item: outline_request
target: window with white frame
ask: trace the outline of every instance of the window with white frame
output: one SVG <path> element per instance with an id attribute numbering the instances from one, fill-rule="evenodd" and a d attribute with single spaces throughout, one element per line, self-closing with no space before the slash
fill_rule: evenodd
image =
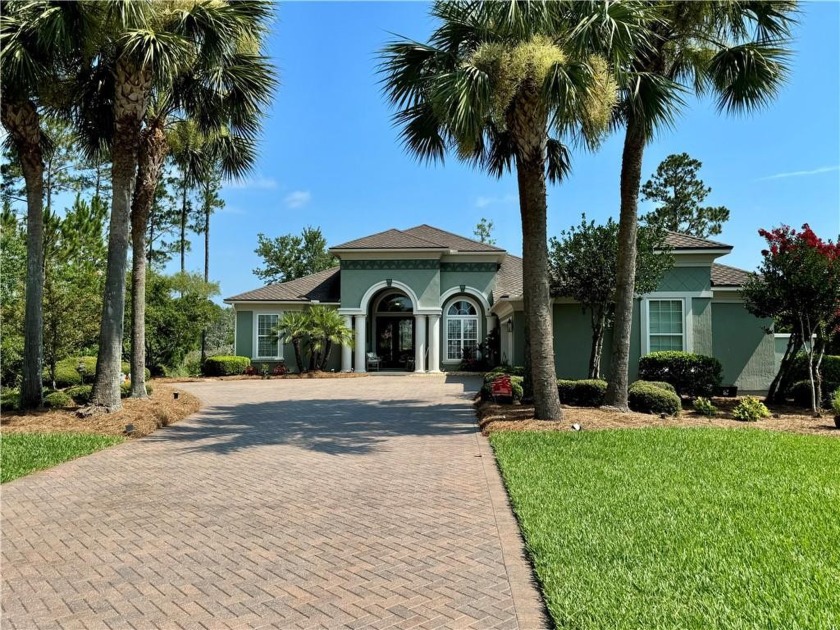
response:
<path id="1" fill-rule="evenodd" d="M 281 344 L 275 330 L 281 315 L 274 313 L 261 313 L 257 315 L 257 333 L 256 344 L 257 350 L 256 357 L 261 358 L 281 358 Z"/>
<path id="2" fill-rule="evenodd" d="M 463 357 L 463 348 L 472 348 L 478 345 L 479 325 L 478 309 L 473 302 L 465 299 L 459 299 L 451 303 L 446 312 L 445 318 L 446 340 L 446 361 L 460 361 Z"/>
<path id="3" fill-rule="evenodd" d="M 686 349 L 685 336 L 685 324 L 684 299 L 649 299 L 648 304 L 648 326 L 649 352 L 677 350 L 681 351 Z"/>

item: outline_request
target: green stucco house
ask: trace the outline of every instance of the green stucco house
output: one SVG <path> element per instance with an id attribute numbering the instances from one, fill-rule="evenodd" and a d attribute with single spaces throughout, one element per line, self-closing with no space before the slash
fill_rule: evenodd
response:
<path id="1" fill-rule="evenodd" d="M 522 298 L 522 260 L 495 246 L 484 244 L 425 224 L 405 230 L 393 229 L 338 245 L 329 250 L 341 261 L 338 267 L 285 283 L 273 284 L 225 299 L 236 312 L 235 352 L 262 363 L 292 358 L 291 348 L 275 340 L 271 331 L 283 313 L 318 303 L 335 307 L 355 333 L 355 346 L 334 354 L 332 370 L 400 369 L 434 373 L 458 368 L 465 348 L 477 347 L 495 328 L 499 337 L 499 360 L 515 364 L 524 363 L 524 316 Z M 639 357 L 655 350 L 684 350 L 716 356 L 724 366 L 724 383 L 748 391 L 766 390 L 775 373 L 775 345 L 773 336 L 766 332 L 771 322 L 756 318 L 746 311 L 739 291 L 748 273 L 716 262 L 731 251 L 731 246 L 672 232 L 667 238 L 676 262 L 655 292 L 637 298 L 631 342 L 631 377 L 635 377 Z M 591 339 L 589 317 L 574 300 L 556 299 L 554 307 L 554 346 L 558 378 L 586 378 Z M 610 340 L 608 331 L 602 365 L 608 369 Z"/>

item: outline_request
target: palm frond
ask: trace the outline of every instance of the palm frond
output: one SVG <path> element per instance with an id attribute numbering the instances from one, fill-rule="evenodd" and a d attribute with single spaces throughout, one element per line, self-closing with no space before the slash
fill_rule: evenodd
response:
<path id="1" fill-rule="evenodd" d="M 710 81 L 717 93 L 717 109 L 731 113 L 749 111 L 766 106 L 775 98 L 789 73 L 789 63 L 790 53 L 786 48 L 754 42 L 744 44 L 727 48 L 717 53 L 709 63 L 708 70 Z"/>
<path id="2" fill-rule="evenodd" d="M 559 183 L 565 180 L 571 173 L 571 153 L 566 145 L 559 140 L 554 138 L 549 138 L 547 142 L 547 165 L 546 174 L 549 181 L 553 183 Z"/>
<path id="3" fill-rule="evenodd" d="M 396 113 L 394 117 L 394 124 L 401 128 L 400 138 L 404 147 L 422 162 L 443 162 L 448 145 L 446 132 L 443 127 L 442 122 L 429 103 L 422 102 L 403 109 Z"/>

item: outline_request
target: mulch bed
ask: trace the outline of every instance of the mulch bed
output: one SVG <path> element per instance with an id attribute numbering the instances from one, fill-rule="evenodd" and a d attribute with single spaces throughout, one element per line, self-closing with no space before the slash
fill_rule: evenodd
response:
<path id="1" fill-rule="evenodd" d="M 186 382 L 205 382 L 224 381 L 247 380 L 282 380 L 315 379 L 357 378 L 368 377 L 369 373 L 341 372 L 330 372 L 316 371 L 300 374 L 296 373 L 283 375 L 269 375 L 265 378 L 261 375 L 241 375 L 210 377 L 184 377 L 156 378 L 154 382 L 168 384 Z"/>
<path id="2" fill-rule="evenodd" d="M 110 414 L 103 413 L 82 419 L 76 416 L 76 408 L 69 407 L 64 409 L 33 412 L 28 414 L 3 412 L 3 416 L 0 420 L 0 431 L 24 433 L 41 432 L 81 432 L 108 435 L 125 435 L 125 425 L 132 424 L 135 430 L 129 437 L 142 437 L 182 419 L 198 411 L 201 405 L 197 397 L 173 387 L 162 385 L 155 380 L 152 396 L 145 400 L 129 398 L 123 399 L 123 406 L 121 410 Z M 177 401 L 173 395 L 177 390 L 179 394 Z"/>
<path id="3" fill-rule="evenodd" d="M 686 408 L 679 416 L 662 419 L 657 415 L 630 412 L 624 413 L 596 408 L 564 407 L 564 420 L 559 422 L 534 419 L 534 408 L 530 405 L 513 405 L 499 404 L 488 401 L 476 403 L 479 425 L 484 435 L 500 431 L 543 431 L 552 430 L 569 431 L 572 424 L 578 424 L 585 430 L 625 429 L 659 427 L 712 427 L 736 429 L 745 428 L 757 428 L 779 431 L 840 437 L 840 431 L 835 427 L 832 414 L 826 411 L 821 418 L 815 418 L 798 408 L 790 407 L 770 407 L 775 416 L 756 422 L 745 422 L 734 419 L 730 413 L 739 400 L 730 398 L 712 398 L 713 403 L 719 408 L 719 416 L 710 419 Z"/>

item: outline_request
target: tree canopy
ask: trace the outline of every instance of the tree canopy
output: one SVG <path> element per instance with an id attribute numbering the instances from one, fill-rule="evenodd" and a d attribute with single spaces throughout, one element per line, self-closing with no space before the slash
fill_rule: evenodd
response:
<path id="1" fill-rule="evenodd" d="M 701 205 L 712 191 L 698 176 L 703 163 L 685 153 L 668 155 L 658 166 L 655 173 L 642 187 L 642 199 L 657 203 L 657 207 L 643 218 L 650 224 L 657 224 L 668 230 L 689 234 L 702 239 L 721 233 L 723 224 L 729 219 L 730 211 L 724 206 L 705 206 Z"/>
<path id="2" fill-rule="evenodd" d="M 328 269 L 337 265 L 339 261 L 327 251 L 327 243 L 320 229 L 309 226 L 303 229 L 301 235 L 287 234 L 271 239 L 262 233 L 258 234 L 258 245 L 255 251 L 263 260 L 264 266 L 254 269 L 253 273 L 262 280 L 271 283 L 285 282 Z"/>

